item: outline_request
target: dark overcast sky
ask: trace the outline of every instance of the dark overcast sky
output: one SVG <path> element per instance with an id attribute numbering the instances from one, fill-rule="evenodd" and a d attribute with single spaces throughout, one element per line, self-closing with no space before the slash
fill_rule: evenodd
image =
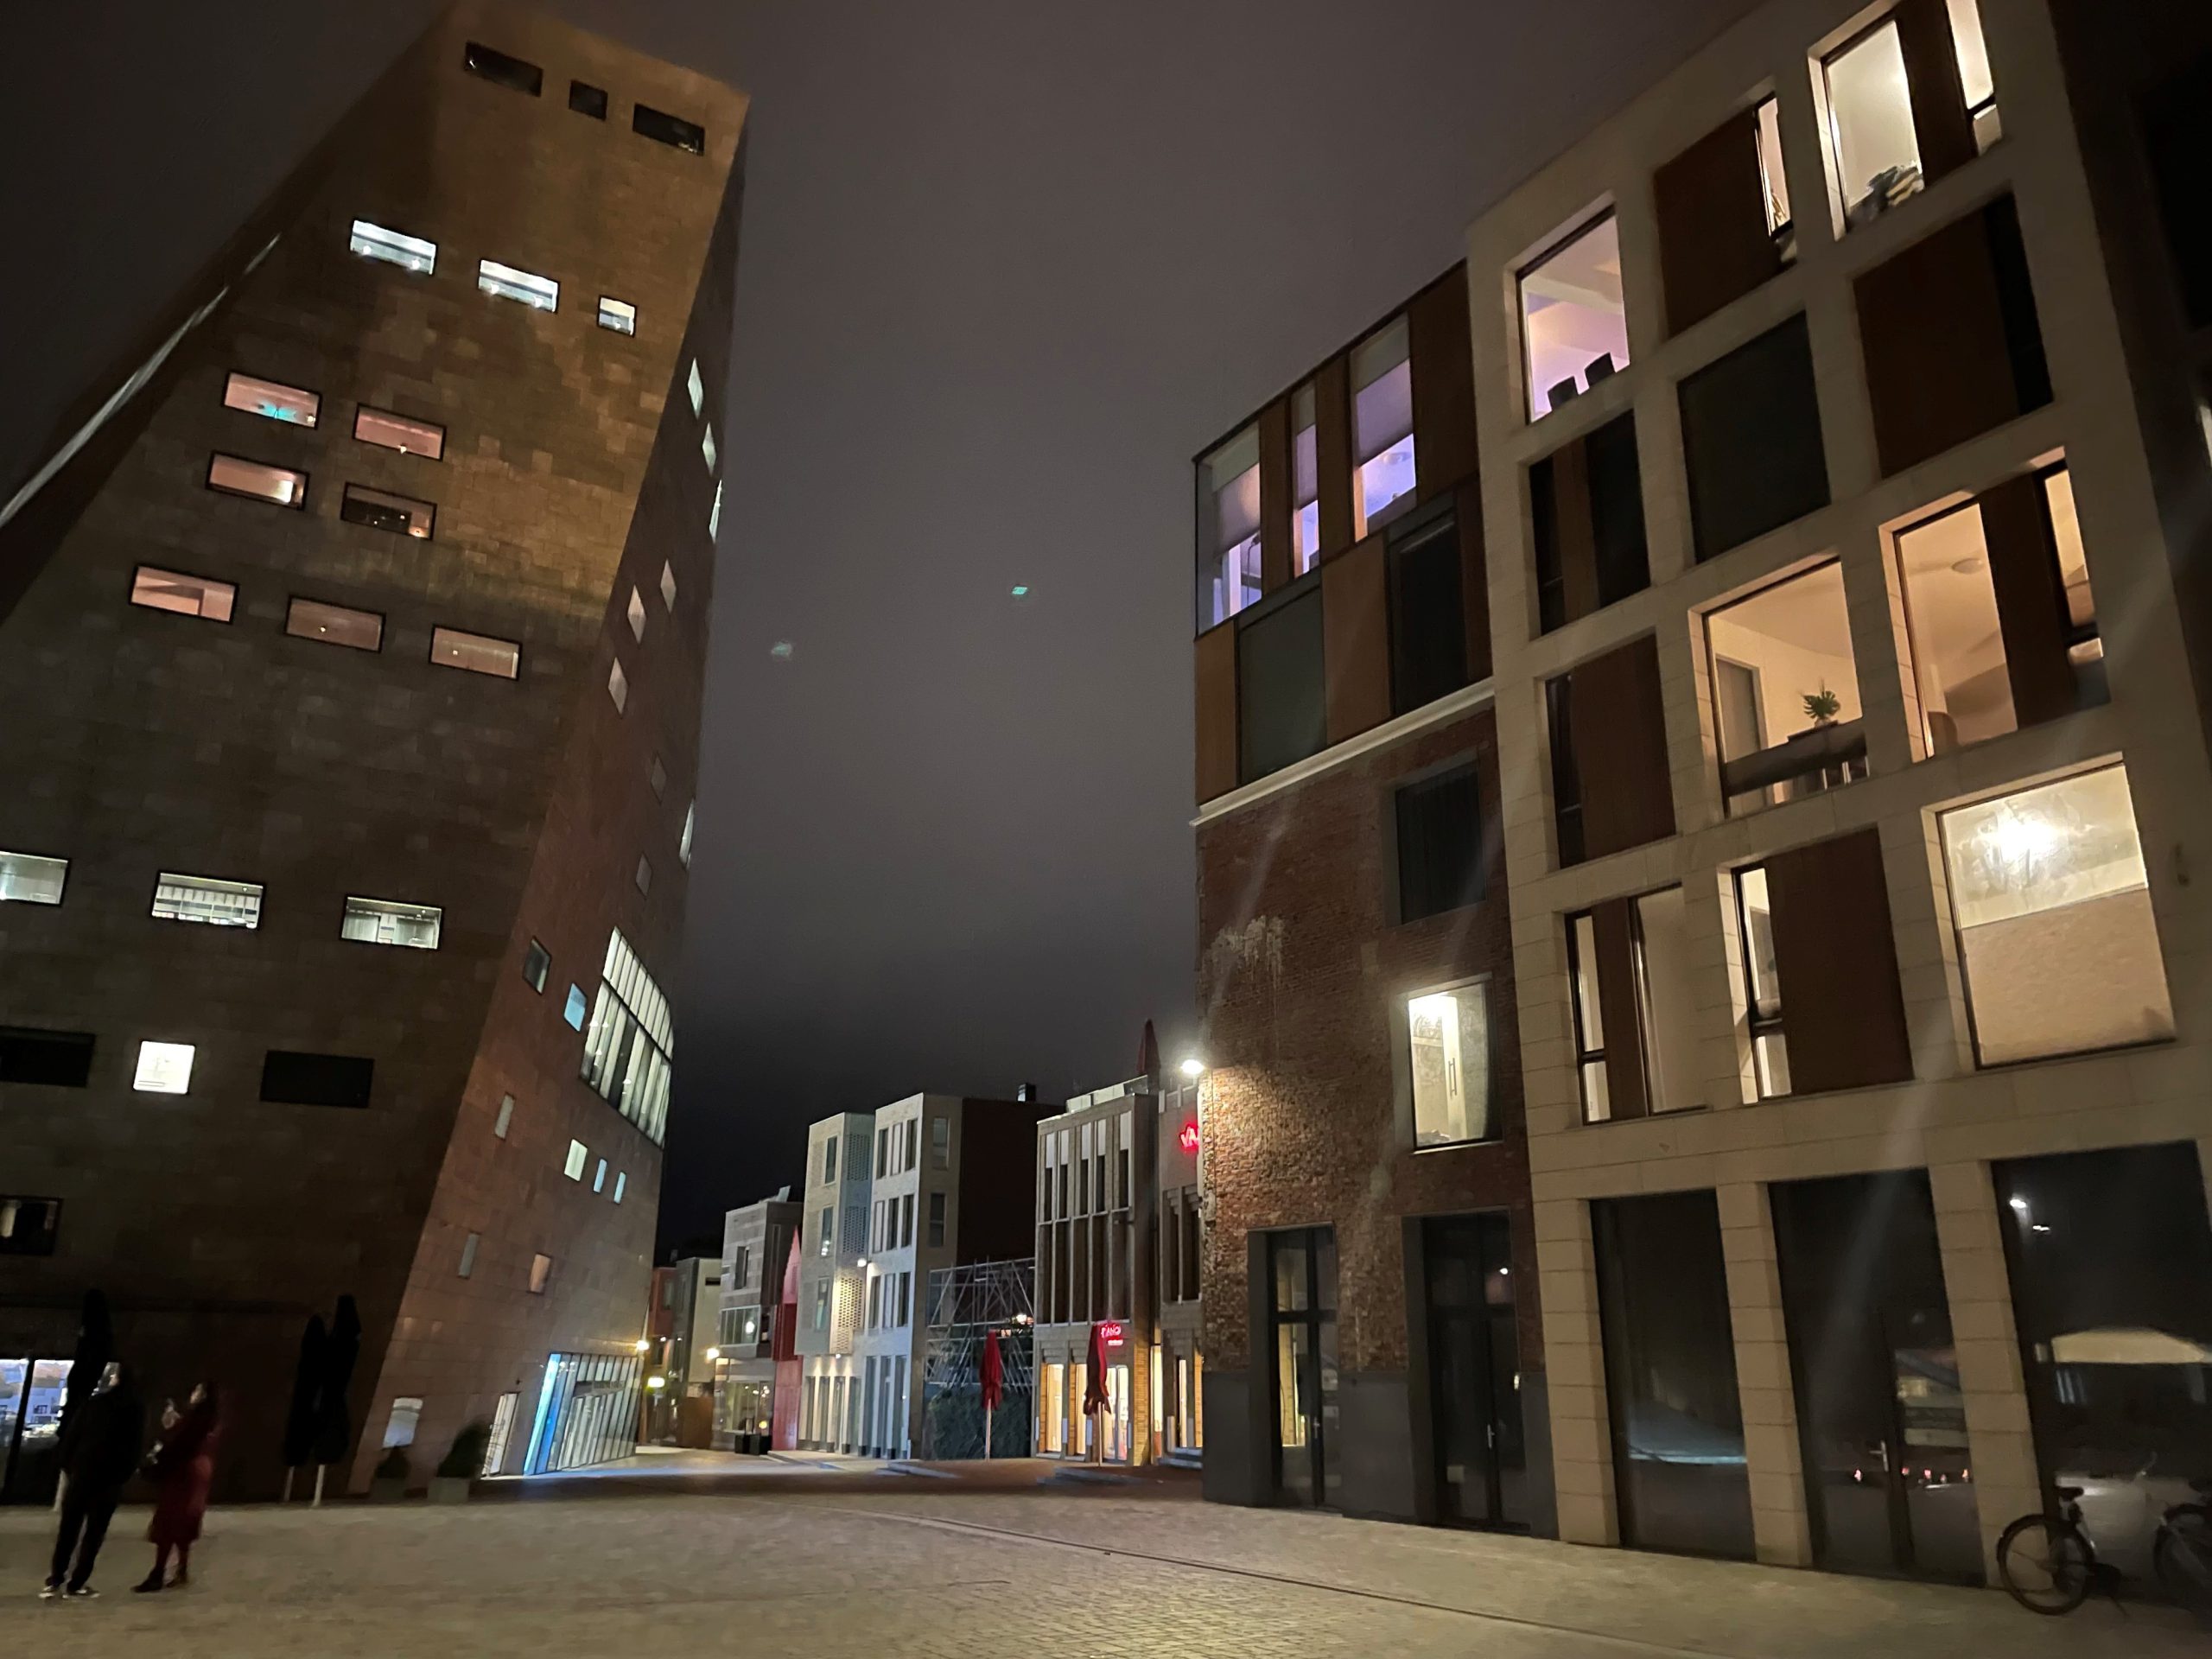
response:
<path id="1" fill-rule="evenodd" d="M 746 88 L 753 99 L 721 555 L 663 1237 L 694 1230 L 796 1175 L 804 1123 L 923 1090 L 1003 1094 L 1029 1078 L 1053 1097 L 1128 1076 L 1148 1014 L 1172 1058 L 1192 1032 L 1191 454 L 1459 256 L 1469 218 L 1746 8 L 1746 0 L 562 0 L 561 16 Z M 82 0 L 9 9 L 0 171 L 0 496 L 24 475 L 52 420 L 435 11 L 421 0 Z"/>

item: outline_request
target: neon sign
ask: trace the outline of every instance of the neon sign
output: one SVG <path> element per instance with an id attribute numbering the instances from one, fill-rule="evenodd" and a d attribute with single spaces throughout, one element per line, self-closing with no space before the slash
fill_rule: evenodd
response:
<path id="1" fill-rule="evenodd" d="M 1194 1118 L 1185 1122 L 1178 1134 L 1178 1143 L 1185 1154 L 1195 1154 L 1199 1146 L 1199 1131 L 1198 1121 Z"/>
<path id="2" fill-rule="evenodd" d="M 1124 1341 L 1125 1332 L 1122 1323 L 1116 1321 L 1103 1322 L 1100 1327 L 1101 1338 L 1107 1345 L 1119 1345 Z"/>

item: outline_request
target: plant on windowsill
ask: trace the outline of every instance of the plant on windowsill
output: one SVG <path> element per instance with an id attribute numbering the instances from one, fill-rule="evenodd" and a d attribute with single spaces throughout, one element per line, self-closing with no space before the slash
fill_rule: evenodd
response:
<path id="1" fill-rule="evenodd" d="M 371 1485 L 372 1501 L 397 1501 L 404 1497 L 410 1470 L 404 1447 L 394 1446 L 387 1449 L 374 1468 Z"/>
<path id="2" fill-rule="evenodd" d="M 1834 725 L 1841 706 L 1840 698 L 1824 684 L 1818 692 L 1802 696 L 1802 706 L 1807 715 L 1815 728 L 1826 728 Z"/>
<path id="3" fill-rule="evenodd" d="M 432 1502 L 447 1503 L 465 1503 L 469 1497 L 471 1483 L 481 1469 L 491 1432 L 489 1424 L 479 1421 L 464 1427 L 436 1468 L 429 1491 Z"/>

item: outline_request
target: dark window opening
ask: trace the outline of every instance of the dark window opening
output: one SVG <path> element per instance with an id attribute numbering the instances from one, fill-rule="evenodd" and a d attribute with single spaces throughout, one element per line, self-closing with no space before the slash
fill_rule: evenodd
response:
<path id="1" fill-rule="evenodd" d="M 0 1255 L 49 1255 L 54 1252 L 60 1204 L 58 1198 L 0 1195 Z"/>
<path id="2" fill-rule="evenodd" d="M 1240 626 L 1236 642 L 1241 782 L 1264 777 L 1323 749 L 1327 742 L 1323 642 L 1323 594 L 1318 584 Z"/>
<path id="3" fill-rule="evenodd" d="M 1679 391 L 1696 558 L 1702 562 L 1829 505 L 1830 495 L 1807 321 L 1802 313 L 1684 379 Z"/>
<path id="4" fill-rule="evenodd" d="M 266 1056 L 259 1096 L 264 1102 L 363 1109 L 369 1104 L 374 1062 L 364 1058 L 270 1050 Z"/>
<path id="5" fill-rule="evenodd" d="M 348 483 L 343 493 L 340 517 L 346 523 L 429 540 L 435 528 L 435 509 L 433 504 Z"/>
<path id="6" fill-rule="evenodd" d="M 470 73 L 493 82 L 535 98 L 541 93 L 543 73 L 539 67 L 477 42 L 469 41 L 465 48 L 464 67 Z"/>
<path id="7" fill-rule="evenodd" d="M 523 965 L 523 976 L 535 992 L 543 993 L 550 969 L 550 951 L 533 938 L 529 943 Z"/>
<path id="8" fill-rule="evenodd" d="M 1575 764 L 1572 717 L 1572 680 L 1564 675 L 1548 682 L 1546 686 L 1551 753 L 1551 766 L 1559 865 L 1564 868 L 1582 862 L 1586 857 L 1579 772 Z"/>
<path id="9" fill-rule="evenodd" d="M 1485 891 L 1481 801 L 1476 766 L 1471 762 L 1397 789 L 1395 798 L 1400 921 L 1409 922 L 1475 904 Z"/>
<path id="10" fill-rule="evenodd" d="M 2204 158 L 2212 153 L 2212 99 L 2205 95 L 2212 86 L 2212 54 L 2206 54 L 2155 92 L 2145 105 L 2143 136 L 2152 180 L 2186 320 L 2194 329 L 2212 327 L 2212 217 L 2204 202 Z"/>
<path id="11" fill-rule="evenodd" d="M 607 112 L 608 97 L 606 89 L 578 80 L 572 80 L 569 90 L 569 108 L 573 111 L 583 114 L 594 119 L 605 120 Z"/>
<path id="12" fill-rule="evenodd" d="M 1459 534 L 1456 518 L 1450 515 L 1402 538 L 1394 536 L 1388 547 L 1394 714 L 1416 709 L 1464 686 L 1468 683 L 1466 623 L 1463 596 Z"/>
<path id="13" fill-rule="evenodd" d="M 669 146 L 696 155 L 703 155 L 705 135 L 702 126 L 639 103 L 633 110 L 632 131 Z"/>
<path id="14" fill-rule="evenodd" d="M 1649 580 L 1636 431 L 1632 416 L 1622 416 L 1531 466 L 1529 472 L 1541 632 L 1548 632 L 1647 588 Z"/>
<path id="15" fill-rule="evenodd" d="M 94 1044 L 92 1034 L 0 1026 L 0 1082 L 81 1088 L 86 1085 Z"/>

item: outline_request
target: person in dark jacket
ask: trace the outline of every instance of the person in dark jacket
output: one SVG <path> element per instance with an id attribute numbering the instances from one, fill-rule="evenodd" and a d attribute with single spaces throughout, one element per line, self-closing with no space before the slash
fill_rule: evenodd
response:
<path id="1" fill-rule="evenodd" d="M 136 1384 L 126 1365 L 111 1361 L 99 1386 L 79 1410 L 71 1414 L 60 1449 L 64 1484 L 59 1532 L 43 1595 L 84 1599 L 98 1594 L 88 1582 L 125 1484 L 137 1465 L 143 1445 L 143 1407 Z"/>
<path id="2" fill-rule="evenodd" d="M 174 1578 L 166 1579 L 166 1585 L 177 1587 L 188 1583 L 191 1545 L 199 1538 L 210 1491 L 214 1458 L 221 1431 L 220 1395 L 217 1384 L 208 1382 L 196 1386 L 181 1416 L 166 1425 L 151 1461 L 151 1471 L 157 1486 L 157 1500 L 147 1537 L 156 1548 L 156 1561 L 147 1578 L 132 1587 L 136 1592 L 154 1592 L 163 1589 L 169 1554 L 175 1550 L 178 1564 Z"/>

